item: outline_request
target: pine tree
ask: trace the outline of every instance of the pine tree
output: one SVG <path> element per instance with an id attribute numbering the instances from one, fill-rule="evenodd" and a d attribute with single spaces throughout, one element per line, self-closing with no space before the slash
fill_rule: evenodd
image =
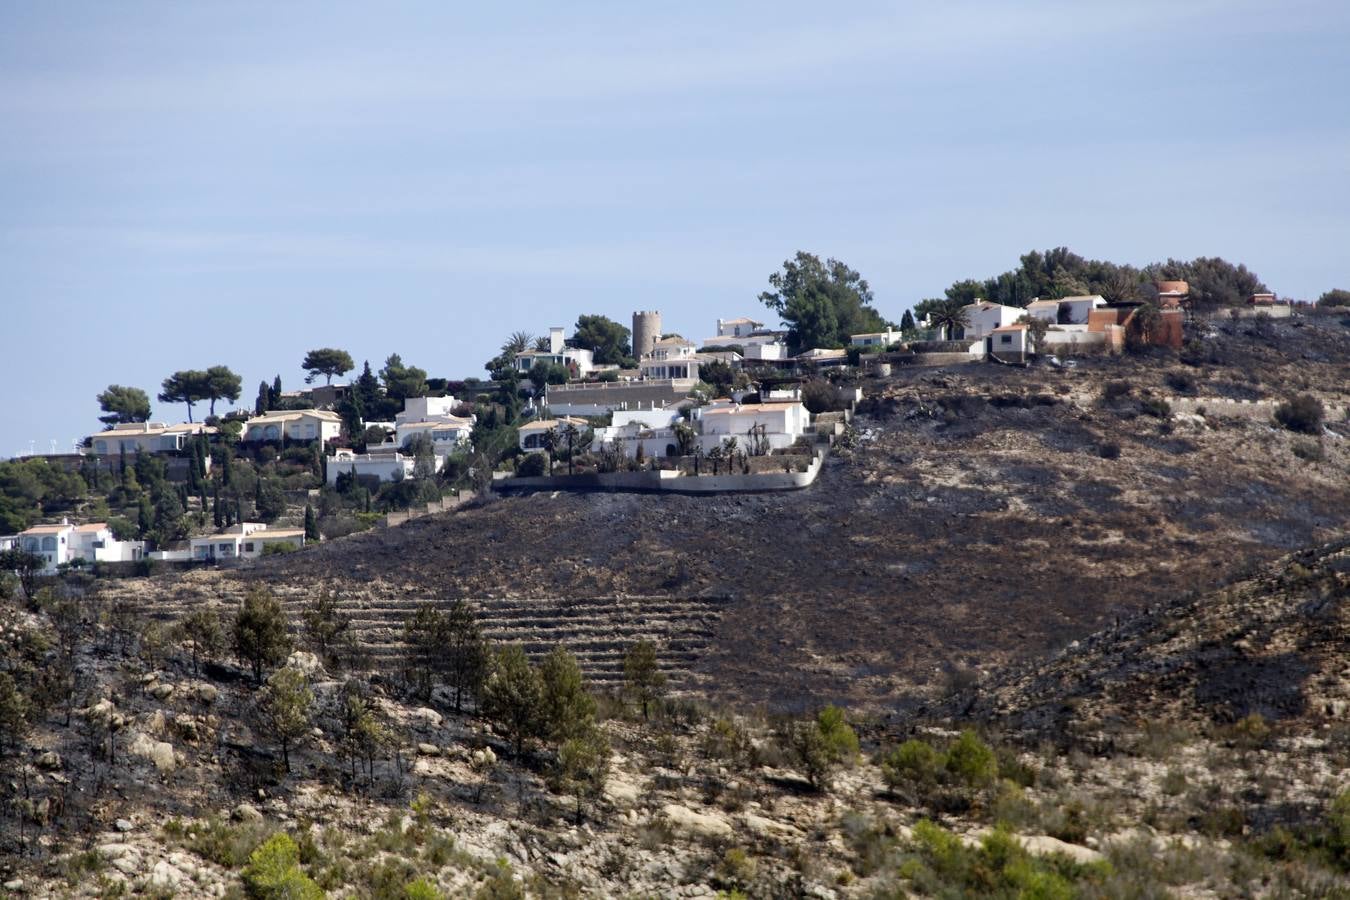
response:
<path id="1" fill-rule="evenodd" d="M 271 591 L 264 587 L 254 587 L 247 593 L 235 618 L 233 626 L 234 649 L 239 658 L 251 667 L 256 683 L 262 684 L 264 667 L 284 662 L 291 649 L 291 641 L 287 632 L 285 618 L 279 603 Z"/>

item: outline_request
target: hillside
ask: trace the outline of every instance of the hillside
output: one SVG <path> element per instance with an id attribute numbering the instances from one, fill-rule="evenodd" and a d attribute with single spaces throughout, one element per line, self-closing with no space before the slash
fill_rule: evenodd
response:
<path id="1" fill-rule="evenodd" d="M 335 897 L 704 897 L 735 889 L 753 897 L 1004 896 L 1156 897 L 1343 896 L 1350 890 L 1350 736 L 1343 711 L 1350 700 L 1347 544 L 1287 556 L 1230 588 L 1133 617 L 1040 665 L 992 673 L 983 683 L 926 711 L 881 724 L 857 718 L 863 753 L 827 770 L 821 790 L 809 786 L 785 722 L 746 711 L 679 702 L 661 703 L 648 722 L 630 705 L 607 699 L 600 726 L 614 750 L 601 792 L 582 804 L 552 785 L 553 753 L 545 748 L 515 759 L 501 733 L 475 716 L 452 716 L 444 694 L 421 707 L 383 674 L 327 672 L 303 652 L 289 662 L 307 673 L 318 704 L 313 731 L 291 749 L 289 775 L 257 717 L 257 695 L 239 670 L 218 663 L 195 675 L 181 649 L 151 657 L 94 617 L 76 646 L 92 705 L 45 718 L 25 746 L 24 802 L 42 813 L 20 836 L 13 818 L 0 831 L 9 848 L 29 847 L 0 864 L 4 888 L 16 896 L 240 896 L 241 878 L 300 872 Z M 348 771 L 341 700 L 354 682 L 386 724 L 389 744 Z M 290 863 L 268 869 L 257 848 L 281 832 L 297 847 Z M 4 631 L 12 637 L 43 622 L 9 614 Z M 111 755 L 94 722 L 119 721 Z M 1209 693 L 1209 674 L 1223 671 L 1229 657 L 1224 697 Z M 1233 720 L 1241 697 L 1270 714 Z M 974 719 L 985 737 L 956 733 Z"/>
<path id="2" fill-rule="evenodd" d="M 966 672 L 1037 656 L 1136 611 L 1223 583 L 1263 560 L 1332 536 L 1345 527 L 1350 501 L 1345 421 L 1320 440 L 1271 427 L 1259 419 L 1150 415 L 1151 400 L 1164 396 L 1279 400 L 1305 390 L 1343 407 L 1350 378 L 1350 329 L 1332 318 L 1306 322 L 1221 324 L 1184 363 L 1165 356 L 1086 360 L 1073 370 L 973 366 L 943 371 L 917 370 L 866 383 L 856 443 L 831 457 L 817 485 L 802 493 L 726 497 L 546 494 L 508 498 L 333 542 L 238 573 L 195 573 L 186 583 L 167 577 L 118 587 L 166 617 L 186 597 L 238 596 L 249 579 L 262 578 L 295 603 L 330 585 L 360 617 L 375 651 L 394 651 L 400 622 L 414 603 L 429 598 L 463 597 L 482 602 L 495 637 L 538 645 L 565 639 L 597 678 L 613 678 L 624 643 L 645 632 L 669 642 L 669 671 L 703 694 L 792 709 L 824 700 L 885 705 L 938 690 Z"/>

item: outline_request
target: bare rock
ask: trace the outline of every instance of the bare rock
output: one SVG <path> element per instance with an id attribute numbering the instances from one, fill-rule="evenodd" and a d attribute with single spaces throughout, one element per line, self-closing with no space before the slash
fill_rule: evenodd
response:
<path id="1" fill-rule="evenodd" d="M 148 688 L 148 693 L 156 699 L 164 701 L 170 698 L 175 692 L 175 688 L 172 684 L 157 683 Z"/>
<path id="2" fill-rule="evenodd" d="M 320 670 L 320 661 L 315 653 L 297 650 L 291 653 L 285 665 L 296 670 L 307 676 L 311 676 Z"/>
<path id="3" fill-rule="evenodd" d="M 172 744 L 167 742 L 154 740 L 142 732 L 137 732 L 128 747 L 129 753 L 151 760 L 161 773 L 172 772 L 176 767 L 176 760 Z"/>
<path id="4" fill-rule="evenodd" d="M 728 822 L 716 813 L 699 813 L 677 804 L 669 804 L 662 808 L 661 815 L 673 828 L 698 836 L 717 838 L 730 838 L 733 834 L 733 830 Z"/>
<path id="5" fill-rule="evenodd" d="M 41 754 L 37 757 L 36 764 L 38 768 L 50 771 L 61 769 L 63 765 L 61 757 L 54 751 L 49 750 Z"/>
<path id="6" fill-rule="evenodd" d="M 1087 864 L 1099 862 L 1105 858 L 1102 853 L 1087 847 L 1066 842 L 1047 835 L 1022 836 L 1020 840 L 1024 848 L 1031 854 L 1037 856 L 1045 856 L 1057 854 L 1065 856 L 1080 864 Z"/>
<path id="7" fill-rule="evenodd" d="M 261 822 L 263 819 L 263 815 L 257 808 L 250 804 L 246 803 L 240 803 L 231 811 L 231 819 L 235 821 L 249 823 Z"/>
<path id="8" fill-rule="evenodd" d="M 417 751 L 420 756 L 440 756 L 440 749 L 436 745 L 425 742 L 417 744 Z"/>

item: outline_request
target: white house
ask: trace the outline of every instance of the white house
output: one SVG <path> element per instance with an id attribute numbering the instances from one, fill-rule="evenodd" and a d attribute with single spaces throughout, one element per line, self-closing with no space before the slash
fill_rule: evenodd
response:
<path id="1" fill-rule="evenodd" d="M 264 415 L 247 419 L 240 439 L 245 442 L 282 441 L 311 441 L 318 440 L 324 443 L 340 436 L 342 420 L 336 413 L 324 410 L 272 411 Z"/>
<path id="2" fill-rule="evenodd" d="M 261 556 L 265 547 L 270 545 L 289 544 L 297 548 L 305 544 L 304 529 L 285 529 L 269 530 L 267 524 L 246 522 L 229 527 L 216 534 L 190 538 L 191 558 L 195 561 L 209 561 L 240 558 L 249 558 Z"/>
<path id="3" fill-rule="evenodd" d="M 366 453 L 359 454 L 349 448 L 340 448 L 326 462 L 326 482 L 330 485 L 336 485 L 339 476 L 353 474 L 361 478 L 374 478 L 380 481 L 397 481 L 413 477 L 415 472 L 415 457 L 398 452 L 397 445 L 387 444 L 368 449 Z M 443 458 L 436 457 L 436 467 L 438 471 L 443 466 Z"/>
<path id="4" fill-rule="evenodd" d="M 416 436 L 425 435 L 429 437 L 435 454 L 442 457 L 468 446 L 474 425 L 474 419 L 446 416 L 425 421 L 401 423 L 396 426 L 396 444 L 405 450 Z"/>
<path id="5" fill-rule="evenodd" d="M 26 551 L 42 557 L 46 564 L 44 571 L 53 573 L 59 565 L 73 562 L 78 559 L 87 563 L 102 562 L 124 562 L 140 560 L 144 554 L 144 541 L 117 541 L 107 523 L 91 523 L 83 525 L 74 525 L 64 518 L 61 523 L 35 526 L 17 535 L 17 546 Z"/>
<path id="6" fill-rule="evenodd" d="M 744 360 L 748 362 L 753 361 L 780 361 L 788 359 L 788 349 L 786 343 L 778 340 L 761 343 L 748 343 L 744 345 Z"/>
<path id="7" fill-rule="evenodd" d="M 404 403 L 404 409 L 396 414 L 395 420 L 396 424 L 407 422 L 421 422 L 443 417 L 453 417 L 453 411 L 460 403 L 452 395 L 442 397 L 425 397 L 405 398 Z"/>
<path id="8" fill-rule="evenodd" d="M 722 339 L 738 339 L 751 336 L 755 332 L 763 329 L 765 323 L 756 321 L 747 317 L 737 317 L 737 318 L 717 320 L 717 336 Z"/>
<path id="9" fill-rule="evenodd" d="M 697 380 L 701 358 L 695 352 L 695 344 L 680 337 L 673 336 L 657 340 L 651 353 L 639 361 L 640 376 L 648 379 Z"/>
<path id="10" fill-rule="evenodd" d="M 198 435 L 213 435 L 218 430 L 200 423 L 165 424 L 145 422 L 114 425 L 108 429 L 89 436 L 87 442 L 93 452 L 101 456 L 126 454 L 133 455 L 138 452 L 154 453 L 182 451 L 191 437 Z"/>
<path id="11" fill-rule="evenodd" d="M 753 433 L 766 441 L 768 446 L 775 449 L 791 446 L 797 439 L 806 434 L 810 423 L 810 414 L 800 401 L 752 403 L 751 404 L 719 403 L 694 411 L 700 425 L 701 442 L 706 448 L 727 437 L 736 437 L 744 443 Z"/>
<path id="12" fill-rule="evenodd" d="M 979 301 L 962 307 L 969 323 L 964 330 L 964 338 L 974 340 L 986 337 L 998 328 L 1014 323 L 1027 312 L 1020 308 L 984 301 Z"/>
<path id="13" fill-rule="evenodd" d="M 1101 295 L 1090 295 L 1041 300 L 1033 300 L 1027 307 L 1025 311 L 1027 315 L 1044 320 L 1052 324 L 1062 325 L 1088 325 L 1091 310 L 1108 305 Z"/>
<path id="14" fill-rule="evenodd" d="M 551 430 L 559 447 L 565 446 L 566 440 L 564 433 L 569 424 L 575 426 L 580 432 L 584 432 L 590 427 L 588 422 L 582 418 L 564 417 L 536 420 L 519 427 L 519 447 L 525 451 L 544 450 L 544 435 Z"/>
<path id="15" fill-rule="evenodd" d="M 851 345 L 861 347 L 878 346 L 887 347 L 901 341 L 902 335 L 900 331 L 887 328 L 884 332 L 855 334 L 850 336 Z"/>
<path id="16" fill-rule="evenodd" d="M 1027 354 L 1031 351 L 1029 331 L 1025 324 L 1011 324 L 994 329 L 988 337 L 988 352 L 999 359 L 1009 362 L 1013 361 L 1020 362 L 1025 360 Z"/>
<path id="17" fill-rule="evenodd" d="M 594 370 L 593 352 L 589 349 L 566 346 L 563 327 L 550 327 L 549 346 L 546 350 L 529 349 L 517 354 L 515 361 L 516 369 L 523 374 L 528 374 L 539 361 L 549 365 L 559 365 L 567 368 L 573 377 L 585 377 Z"/>

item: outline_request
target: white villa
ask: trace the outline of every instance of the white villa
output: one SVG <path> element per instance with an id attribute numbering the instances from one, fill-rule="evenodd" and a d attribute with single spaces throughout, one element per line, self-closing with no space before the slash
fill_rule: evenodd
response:
<path id="1" fill-rule="evenodd" d="M 752 336 L 757 331 L 762 330 L 766 324 L 747 317 L 738 317 L 724 320 L 717 319 L 717 336 L 723 339 L 730 338 L 739 339 Z"/>
<path id="2" fill-rule="evenodd" d="M 861 347 L 878 346 L 887 347 L 901 341 L 902 336 L 900 331 L 887 328 L 884 332 L 855 334 L 850 336 L 851 345 Z"/>
<path id="3" fill-rule="evenodd" d="M 753 404 L 741 404 L 723 401 L 695 411 L 705 446 L 709 446 L 706 438 L 712 438 L 714 444 L 727 437 L 735 437 L 744 442 L 753 432 L 766 441 L 769 448 L 778 449 L 790 446 L 799 438 L 806 434 L 810 424 L 810 414 L 799 400 L 769 401 Z"/>
<path id="4" fill-rule="evenodd" d="M 65 518 L 61 523 L 35 526 L 15 536 L 14 545 L 21 549 L 42 557 L 46 564 L 44 572 L 54 572 L 59 565 L 73 562 L 78 559 L 87 563 L 102 562 L 126 562 L 140 560 L 144 554 L 144 541 L 117 541 L 107 523 L 72 524 Z"/>
<path id="5" fill-rule="evenodd" d="M 991 334 L 994 330 L 1014 323 L 1028 311 L 1019 308 L 985 301 L 979 301 L 963 307 L 969 324 L 964 328 L 964 340 L 975 340 L 984 338 Z"/>
<path id="6" fill-rule="evenodd" d="M 87 442 L 94 453 L 103 456 L 126 454 L 133 455 L 139 452 L 154 453 L 183 451 L 190 437 L 198 435 L 214 435 L 218 429 L 199 423 L 166 424 L 145 422 L 115 425 L 105 430 L 89 436 Z"/>
<path id="7" fill-rule="evenodd" d="M 1088 295 L 1042 300 L 1034 300 L 1028 304 L 1025 313 L 1030 316 L 1044 320 L 1053 325 L 1088 325 L 1091 310 L 1107 306 L 1106 300 L 1099 295 Z"/>
<path id="8" fill-rule="evenodd" d="M 516 370 L 527 375 L 537 363 L 542 362 L 551 365 L 559 365 L 568 369 L 574 377 L 585 377 L 594 370 L 593 353 L 590 349 L 575 348 L 566 346 L 563 327 L 551 327 L 549 331 L 549 348 L 545 350 L 528 349 L 517 354 L 515 361 Z"/>
<path id="9" fill-rule="evenodd" d="M 651 353 L 639 361 L 639 370 L 642 378 L 647 379 L 698 380 L 699 363 L 704 359 L 695 353 L 695 344 L 683 338 L 674 336 L 657 340 Z"/>
<path id="10" fill-rule="evenodd" d="M 374 478 L 380 481 L 400 481 L 414 476 L 416 463 L 415 456 L 399 452 L 398 445 L 390 443 L 369 448 L 365 454 L 359 454 L 349 448 L 340 448 L 327 460 L 326 483 L 335 486 L 340 475 L 355 475 L 359 478 Z M 436 454 L 434 458 L 435 471 L 439 472 L 444 466 L 445 456 Z"/>
<path id="11" fill-rule="evenodd" d="M 318 441 L 324 443 L 340 436 L 342 420 L 336 413 L 324 410 L 296 410 L 271 412 L 245 421 L 241 440 L 245 442 L 282 441 Z"/>
<path id="12" fill-rule="evenodd" d="M 209 561 L 226 559 L 261 557 L 265 546 L 279 544 L 290 544 L 295 547 L 303 546 L 305 542 L 304 529 L 285 529 L 269 530 L 267 524 L 246 522 L 229 527 L 216 534 L 190 538 L 191 560 L 198 561 Z"/>
<path id="13" fill-rule="evenodd" d="M 528 451 L 544 451 L 544 435 L 548 432 L 553 431 L 559 448 L 565 446 L 566 440 L 563 433 L 569 424 L 574 426 L 581 432 L 586 431 L 590 426 L 586 419 L 562 416 L 564 417 L 544 419 L 532 421 L 519 428 L 519 448 Z"/>

